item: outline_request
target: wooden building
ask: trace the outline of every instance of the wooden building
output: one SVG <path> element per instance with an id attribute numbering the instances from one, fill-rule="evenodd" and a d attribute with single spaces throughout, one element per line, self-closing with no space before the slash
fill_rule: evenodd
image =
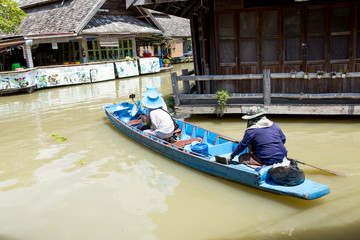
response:
<path id="1" fill-rule="evenodd" d="M 3 65 L 2 70 L 11 70 L 11 65 L 15 62 L 19 62 L 21 66 L 31 67 L 64 64 L 109 61 L 138 56 L 138 48 L 154 42 L 160 44 L 164 41 L 174 40 L 185 43 L 190 36 L 190 26 L 189 19 L 173 16 L 169 16 L 160 22 L 148 9 L 132 6 L 127 8 L 125 0 L 18 0 L 19 7 L 27 13 L 26 17 L 20 27 L 20 33 L 13 35 L 2 35 L 0 41 L 0 49 L 8 51 L 2 51 L 0 61 Z M 167 31 L 169 24 L 178 27 L 173 31 Z M 179 48 L 184 46 L 179 44 Z"/>
<path id="2" fill-rule="evenodd" d="M 291 97 L 301 99 L 296 105 L 314 104 L 313 100 L 317 98 L 316 104 L 325 105 L 331 107 L 328 100 L 338 99 L 340 101 L 331 104 L 341 104 L 354 110 L 349 110 L 350 114 L 360 114 L 359 104 L 360 80 L 355 72 L 360 72 L 360 1 L 316 0 L 206 0 L 199 1 L 192 0 L 127 0 L 134 6 L 141 6 L 183 17 L 190 18 L 191 24 L 194 54 L 195 75 L 203 77 L 186 79 L 195 80 L 198 97 L 202 98 L 214 98 L 214 94 L 219 90 L 229 90 L 231 98 L 244 98 L 237 101 L 233 99 L 232 104 L 244 105 L 240 103 L 245 97 L 244 93 L 265 95 L 264 69 L 270 70 L 271 85 L 269 85 L 272 104 L 265 107 L 277 114 L 274 104 L 291 105 L 290 101 L 279 103 L 275 96 L 285 98 L 292 93 Z M 199 102 L 189 96 L 182 96 L 176 110 L 186 112 L 186 103 L 191 105 Z M 352 72 L 352 77 L 339 78 L 341 72 Z M 203 110 L 204 113 L 214 112 L 214 106 L 208 110 Z M 304 101 L 307 97 L 311 99 L 311 104 Z M 305 112 L 310 114 L 316 106 Z M 221 77 L 211 77 L 211 75 L 221 75 Z M 311 73 L 309 79 L 305 73 Z M 321 78 L 316 78 L 318 72 Z M 239 112 L 244 112 L 240 106 Z M 341 101 L 337 97 L 340 93 Z M 206 105 L 202 109 L 208 109 Z M 207 104 L 212 102 L 208 99 Z M 352 96 L 348 98 L 343 96 Z"/>

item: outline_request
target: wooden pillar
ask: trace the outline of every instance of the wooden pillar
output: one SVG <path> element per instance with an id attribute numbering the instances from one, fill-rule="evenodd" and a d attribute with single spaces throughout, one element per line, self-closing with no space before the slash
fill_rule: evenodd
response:
<path id="1" fill-rule="evenodd" d="M 189 81 L 183 81 L 183 93 L 185 94 L 189 94 L 190 92 L 190 86 Z M 182 76 L 188 76 L 189 74 L 188 69 L 182 69 Z"/>
<path id="2" fill-rule="evenodd" d="M 263 72 L 263 93 L 264 105 L 266 106 L 271 105 L 271 82 L 270 73 L 270 69 L 264 69 Z"/>
<path id="3" fill-rule="evenodd" d="M 171 74 L 171 78 L 173 91 L 174 100 L 175 106 L 179 106 L 180 105 L 179 92 L 178 84 L 177 79 L 177 74 L 176 72 L 172 72 Z"/>
<path id="4" fill-rule="evenodd" d="M 200 49 L 199 30 L 199 16 L 197 15 L 192 14 L 190 18 L 191 34 L 192 39 L 193 55 L 193 59 L 195 75 L 201 75 L 203 74 L 201 70 L 201 58 Z"/>

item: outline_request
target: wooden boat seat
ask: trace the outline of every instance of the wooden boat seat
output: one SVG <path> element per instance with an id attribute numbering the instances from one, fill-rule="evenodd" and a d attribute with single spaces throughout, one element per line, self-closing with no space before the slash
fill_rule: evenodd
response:
<path id="1" fill-rule="evenodd" d="M 131 120 L 126 123 L 130 125 L 133 126 L 139 124 L 140 124 L 140 119 L 135 119 L 137 120 Z"/>
<path id="2" fill-rule="evenodd" d="M 190 144 L 195 141 L 199 141 L 199 142 L 203 139 L 199 138 L 190 138 L 192 139 L 183 140 L 179 140 L 172 144 L 179 147 L 184 147 L 186 145 Z"/>

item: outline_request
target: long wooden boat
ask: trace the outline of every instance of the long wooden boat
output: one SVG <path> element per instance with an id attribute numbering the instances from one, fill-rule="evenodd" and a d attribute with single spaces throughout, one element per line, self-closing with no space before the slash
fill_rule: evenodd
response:
<path id="1" fill-rule="evenodd" d="M 183 121 L 175 119 L 181 129 L 177 134 L 179 139 L 173 143 L 151 136 L 145 135 L 142 131 L 137 128 L 139 122 L 138 118 L 141 113 L 146 111 L 136 106 L 141 104 L 134 104 L 123 102 L 125 103 L 116 103 L 102 107 L 109 119 L 123 132 L 138 142 L 163 155 L 183 164 L 204 172 L 221 178 L 240 183 L 266 191 L 278 194 L 309 200 L 320 198 L 330 192 L 329 187 L 312 181 L 307 179 L 299 185 L 295 186 L 285 186 L 274 183 L 268 173 L 271 166 L 264 166 L 260 168 L 253 168 L 244 164 L 225 164 L 215 160 L 227 158 L 238 144 L 224 136 Z"/>
<path id="2" fill-rule="evenodd" d="M 29 94 L 33 93 L 36 90 L 37 86 L 38 85 L 34 85 L 30 86 L 21 88 L 14 88 L 4 89 L 0 89 L 0 96 L 7 94 L 11 94 L 15 93 L 26 92 Z"/>

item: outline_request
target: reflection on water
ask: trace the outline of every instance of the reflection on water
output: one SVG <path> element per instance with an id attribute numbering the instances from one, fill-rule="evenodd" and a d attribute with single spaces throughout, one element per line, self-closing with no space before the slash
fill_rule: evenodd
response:
<path id="1" fill-rule="evenodd" d="M 306 201 L 275 195 L 213 177 L 183 166 L 148 149 L 125 136 L 106 117 L 101 107 L 115 101 L 132 101 L 127 97 L 134 92 L 138 101 L 147 87 L 156 86 L 165 97 L 172 93 L 170 72 L 118 80 L 42 90 L 30 94 L 8 95 L 0 98 L 0 131 L 1 135 L 0 154 L 0 239 L 190 239 L 351 239 L 359 234 L 360 212 L 359 206 L 360 194 L 360 167 L 359 163 L 360 129 L 359 118 L 345 118 L 268 116 L 278 123 L 287 136 L 286 146 L 291 156 L 320 167 L 345 173 L 347 177 L 337 177 L 306 166 L 301 166 L 308 179 L 330 186 L 332 192 L 320 200 Z M 220 118 L 210 115 L 197 115 L 189 117 L 188 121 L 236 139 L 241 139 L 246 125 L 239 114 Z M 182 66 L 192 69 L 190 64 L 177 65 L 175 70 L 180 74 Z M 57 141 L 57 136 L 67 137 L 67 141 Z"/>

